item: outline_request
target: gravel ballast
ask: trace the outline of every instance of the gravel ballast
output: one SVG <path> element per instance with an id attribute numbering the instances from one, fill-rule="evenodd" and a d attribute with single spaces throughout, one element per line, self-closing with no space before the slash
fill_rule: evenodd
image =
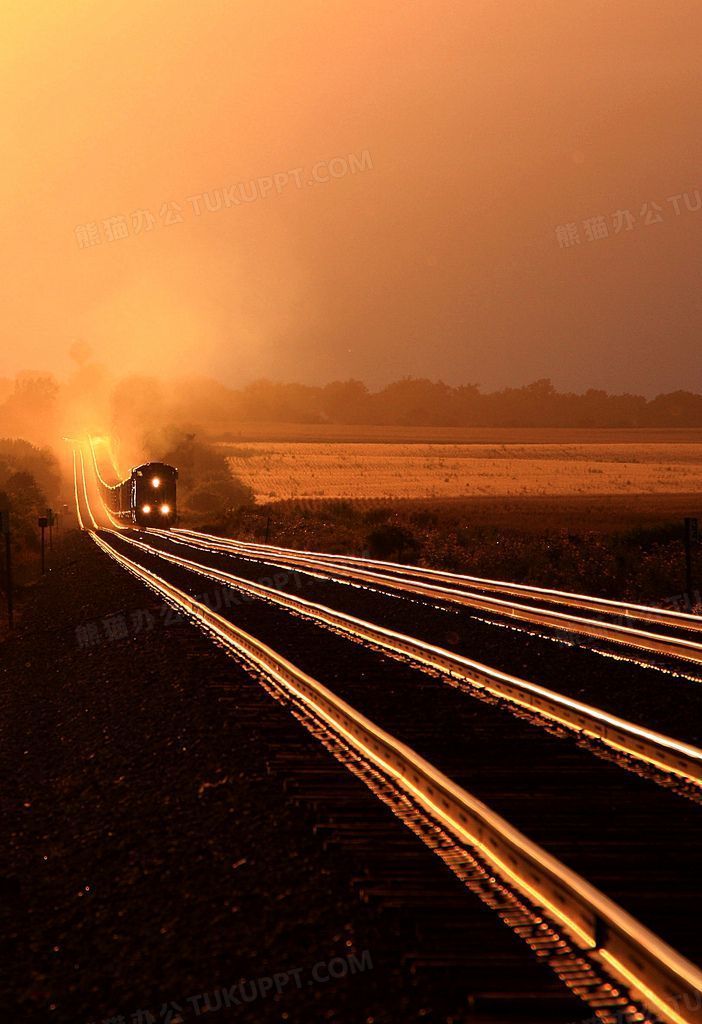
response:
<path id="1" fill-rule="evenodd" d="M 702 823 L 699 806 L 574 744 L 572 737 L 558 738 L 502 708 L 464 694 L 431 675 L 267 602 L 256 598 L 220 609 L 223 615 L 274 648 L 416 751 L 533 840 L 608 895 L 676 949 L 697 962 L 702 954 L 699 932 L 694 923 L 700 896 L 697 882 Z M 113 536 L 110 540 L 116 548 L 194 596 L 205 593 L 215 598 L 217 585 L 198 574 L 164 561 Z M 376 600 L 396 604 L 396 599 L 374 594 Z"/>
<path id="2" fill-rule="evenodd" d="M 237 663 L 188 623 L 177 623 L 151 593 L 99 551 L 85 534 L 65 536 L 56 569 L 34 588 L 23 609 L 21 629 L 0 645 L 1 757 L 5 777 L 14 780 L 2 813 L 7 858 L 2 870 L 4 933 L 10 937 L 3 986 L 13 1008 L 8 1020 L 147 1024 L 195 1020 L 209 1004 L 208 1021 L 379 1021 L 510 1020 L 513 1014 L 463 1017 L 472 979 L 424 974 L 410 974 L 402 956 L 418 939 L 409 915 L 363 903 L 353 882 L 366 870 L 362 856 L 324 845 L 312 816 L 291 799 L 284 777 L 268 770 L 267 734 L 243 711 L 247 693 L 261 689 Z M 466 899 L 466 918 L 490 956 L 490 943 L 525 990 L 552 996 L 564 1022 L 589 1015 L 507 929 L 489 920 L 489 912 L 455 882 L 455 900 Z M 296 970 L 281 990 L 229 1008 L 222 1004 L 221 989 Z M 282 706 L 270 700 L 269 732 L 307 750 L 308 735 Z M 445 866 L 397 823 L 401 841 L 417 842 L 428 887 L 447 884 Z M 314 966 L 355 957 L 358 965 L 323 983 L 311 980 Z M 348 774 L 319 746 L 320 771 Z M 543 1020 L 543 1005 L 532 1014 L 523 1000 L 518 1009 L 521 1021 Z M 377 801 L 356 781 L 358 800 Z"/>
<path id="3" fill-rule="evenodd" d="M 673 737 L 699 746 L 702 742 L 702 687 L 699 682 L 614 657 L 606 657 L 589 648 L 607 647 L 596 640 L 553 632 L 550 640 L 495 615 L 456 606 L 443 606 L 398 592 L 384 592 L 322 579 L 302 570 L 287 571 L 274 564 L 238 557 L 234 553 L 224 556 L 231 572 L 253 581 L 263 581 L 313 601 L 430 642 L 500 670 L 531 681 Z M 222 554 L 212 554 L 202 549 L 180 545 L 179 554 L 200 563 L 222 567 Z M 154 535 L 134 532 L 134 536 L 157 547 L 168 547 L 168 541 Z M 682 673 L 697 674 L 696 665 L 679 662 L 671 667 Z M 536 627 L 534 632 L 549 632 Z"/>

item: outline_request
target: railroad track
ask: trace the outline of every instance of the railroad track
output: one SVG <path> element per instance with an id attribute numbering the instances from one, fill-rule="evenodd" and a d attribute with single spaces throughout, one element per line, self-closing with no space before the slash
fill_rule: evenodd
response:
<path id="1" fill-rule="evenodd" d="M 355 556 L 294 549 L 271 545 L 243 542 L 187 529 L 179 529 L 172 532 L 199 541 L 215 542 L 236 550 L 245 549 L 265 559 L 267 555 L 310 557 L 320 564 L 365 568 L 403 578 L 414 579 L 460 589 L 479 590 L 541 602 L 564 608 L 574 608 L 596 612 L 602 615 L 626 620 L 656 623 L 702 636 L 702 617 L 666 609 L 529 585 L 496 580 L 441 570 Z"/>
<path id="2" fill-rule="evenodd" d="M 563 977 L 567 984 L 576 961 L 586 961 L 588 985 L 582 974 L 577 979 L 577 994 L 593 996 L 601 1011 L 624 1013 L 621 990 L 607 980 L 612 976 L 655 1015 L 677 1022 L 696 1019 L 680 1011 L 684 1004 L 693 1007 L 702 994 L 702 973 L 597 890 L 527 838 L 474 797 L 464 791 L 411 748 L 384 731 L 341 698 L 269 647 L 173 584 L 123 555 L 95 532 L 93 538 L 103 551 L 190 617 L 261 672 L 269 682 L 304 707 L 320 736 L 348 762 L 352 760 L 360 777 L 382 790 L 404 795 L 418 832 L 439 828 L 446 862 L 465 865 L 465 857 L 478 855 L 509 890 L 519 892 L 523 906 L 549 923 L 542 934 L 529 930 L 530 938 L 539 938 L 539 949 L 555 969 L 564 968 Z M 633 1021 L 638 1012 L 633 1002 L 628 1012 Z M 419 808 L 421 821 L 415 817 Z"/>
<path id="3" fill-rule="evenodd" d="M 518 895 L 524 917 L 523 931 L 571 989 L 588 998 L 603 1020 L 636 1020 L 661 1018 L 677 1023 L 699 1019 L 702 976 L 696 968 L 593 887 L 532 842 L 410 748 L 379 727 L 345 701 L 269 647 L 164 578 L 117 550 L 115 546 L 91 531 L 94 541 L 110 556 L 255 667 L 267 681 L 305 709 L 322 738 L 369 783 L 372 776 L 380 793 L 393 791 L 399 807 L 409 804 L 413 815 L 420 812 L 428 835 L 440 834 L 448 844 L 440 854 L 454 869 L 469 856 L 488 867 L 488 879 L 495 874 L 504 900 L 507 892 Z M 625 990 L 649 1010 L 643 1013 L 623 996 Z M 89 507 L 83 467 L 83 498 Z M 614 976 L 621 989 L 606 979 Z"/>
<path id="4" fill-rule="evenodd" d="M 253 545 L 189 531 L 175 530 L 172 539 L 189 546 L 287 568 L 292 567 L 338 583 L 401 593 L 442 605 L 461 606 L 498 616 L 503 621 L 516 626 L 541 627 L 562 635 L 586 637 L 610 645 L 619 651 L 620 655 L 658 668 L 662 658 L 689 671 L 690 666 L 702 666 L 702 625 L 696 616 L 576 595 L 572 596 L 582 601 L 581 607 L 597 608 L 600 620 L 535 604 L 530 604 L 482 594 L 456 583 L 469 578 L 440 573 L 443 583 L 433 582 L 435 575 L 432 570 L 415 570 L 410 567 L 394 567 L 394 571 L 387 571 L 387 563 L 377 563 L 370 560 L 295 551 L 262 545 Z M 608 616 L 631 620 L 654 621 L 669 631 L 662 633 L 605 620 Z M 455 585 L 443 585 L 450 576 Z M 656 618 L 644 619 L 645 614 Z"/>
<path id="5" fill-rule="evenodd" d="M 136 548 L 245 594 L 259 597 L 340 632 L 359 643 L 368 643 L 421 666 L 441 673 L 442 677 L 465 685 L 469 692 L 477 688 L 571 731 L 578 736 L 597 740 L 613 750 L 683 779 L 690 786 L 686 793 L 698 799 L 702 796 L 702 751 L 691 745 L 642 727 L 536 684 L 499 671 L 465 657 L 419 639 L 375 624 L 216 568 L 194 561 L 123 534 L 121 539 Z"/>

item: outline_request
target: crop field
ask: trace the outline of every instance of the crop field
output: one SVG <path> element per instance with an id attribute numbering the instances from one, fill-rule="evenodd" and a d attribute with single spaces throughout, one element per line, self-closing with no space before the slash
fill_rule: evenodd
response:
<path id="1" fill-rule="evenodd" d="M 670 441 L 664 442 L 658 430 L 655 440 L 632 440 L 630 430 L 623 441 L 616 431 L 607 431 L 601 441 L 592 441 L 593 431 L 587 431 L 587 440 L 575 441 L 571 430 L 567 441 L 547 442 L 542 431 L 539 443 L 512 443 L 503 431 L 499 443 L 445 443 L 443 439 L 434 443 L 419 439 L 404 443 L 378 441 L 252 441 L 221 444 L 232 472 L 253 490 L 257 501 L 342 498 L 359 499 L 465 498 L 499 496 L 562 496 L 702 493 L 702 439 L 681 440 L 678 432 L 670 430 Z M 514 431 L 513 436 L 524 435 L 524 431 Z"/>
<path id="2" fill-rule="evenodd" d="M 446 427 L 407 425 L 300 423 L 254 421 L 238 423 L 235 430 L 225 424 L 213 424 L 209 440 L 231 445 L 267 441 L 275 443 L 306 442 L 326 443 L 447 444 L 473 445 L 480 444 L 488 446 L 530 444 L 702 444 L 702 428 L 630 427 L 615 428 L 587 427 L 513 427 L 493 426 L 471 427 Z"/>

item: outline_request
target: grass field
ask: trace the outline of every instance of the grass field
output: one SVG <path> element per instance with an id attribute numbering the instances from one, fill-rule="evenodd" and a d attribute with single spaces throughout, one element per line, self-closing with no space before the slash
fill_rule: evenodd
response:
<path id="1" fill-rule="evenodd" d="M 583 430 L 579 439 L 576 431 L 537 431 L 540 440 L 524 439 L 525 430 L 493 431 L 494 440 L 486 429 L 480 431 L 481 440 L 445 443 L 446 427 L 435 441 L 427 441 L 427 431 L 403 443 L 378 439 L 362 441 L 343 440 L 247 441 L 221 444 L 233 473 L 252 489 L 258 501 L 333 498 L 381 500 L 429 498 L 670 494 L 677 495 L 702 492 L 702 438 L 699 431 L 601 431 Z"/>
<path id="2" fill-rule="evenodd" d="M 698 592 L 702 578 L 702 545 L 695 548 L 693 560 L 693 587 L 687 598 L 683 538 L 683 517 L 702 512 L 702 493 L 694 494 L 481 497 L 442 499 L 363 500 L 305 499 L 265 503 L 256 510 L 243 507 L 208 527 L 239 539 L 262 541 L 269 533 L 271 542 L 295 548 L 368 555 L 490 577 L 665 605 L 687 611 L 700 605 Z"/>
<path id="3" fill-rule="evenodd" d="M 241 507 L 214 525 L 227 535 L 258 540 L 269 534 L 273 542 L 293 547 L 371 555 L 459 571 L 689 609 L 699 607 L 698 587 L 702 574 L 702 547 L 694 551 L 693 592 L 686 595 L 682 517 L 702 514 L 702 430 L 489 429 L 347 427 L 255 425 L 217 440 L 233 474 L 253 489 L 259 509 Z"/>
<path id="4" fill-rule="evenodd" d="M 252 441 L 325 443 L 466 444 L 500 445 L 505 444 L 595 444 L 609 443 L 636 444 L 702 443 L 702 428 L 660 428 L 528 427 L 439 427 L 384 425 L 356 425 L 321 423 L 310 424 L 267 422 L 240 423 L 235 430 L 213 427 L 208 440 L 234 445 Z"/>

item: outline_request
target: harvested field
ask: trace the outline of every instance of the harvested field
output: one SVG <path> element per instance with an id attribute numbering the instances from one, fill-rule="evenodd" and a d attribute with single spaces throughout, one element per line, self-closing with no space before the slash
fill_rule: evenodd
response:
<path id="1" fill-rule="evenodd" d="M 210 440 L 226 445 L 265 441 L 276 442 L 358 443 L 447 444 L 481 444 L 485 445 L 520 444 L 672 444 L 689 443 L 702 444 L 702 428 L 688 427 L 626 427 L 614 428 L 592 427 L 514 427 L 492 426 L 468 427 L 447 427 L 404 425 L 313 423 L 293 423 L 256 421 L 237 424 L 234 430 L 226 424 L 211 423 Z"/>
<path id="2" fill-rule="evenodd" d="M 609 440 L 598 443 L 425 443 L 287 442 L 251 441 L 238 445 L 224 445 L 233 474 L 253 489 L 258 501 L 312 498 L 360 498 L 370 499 L 596 495 L 683 494 L 702 491 L 702 442 L 679 441 L 674 430 L 669 443 L 618 441 L 616 431 L 608 431 Z"/>

